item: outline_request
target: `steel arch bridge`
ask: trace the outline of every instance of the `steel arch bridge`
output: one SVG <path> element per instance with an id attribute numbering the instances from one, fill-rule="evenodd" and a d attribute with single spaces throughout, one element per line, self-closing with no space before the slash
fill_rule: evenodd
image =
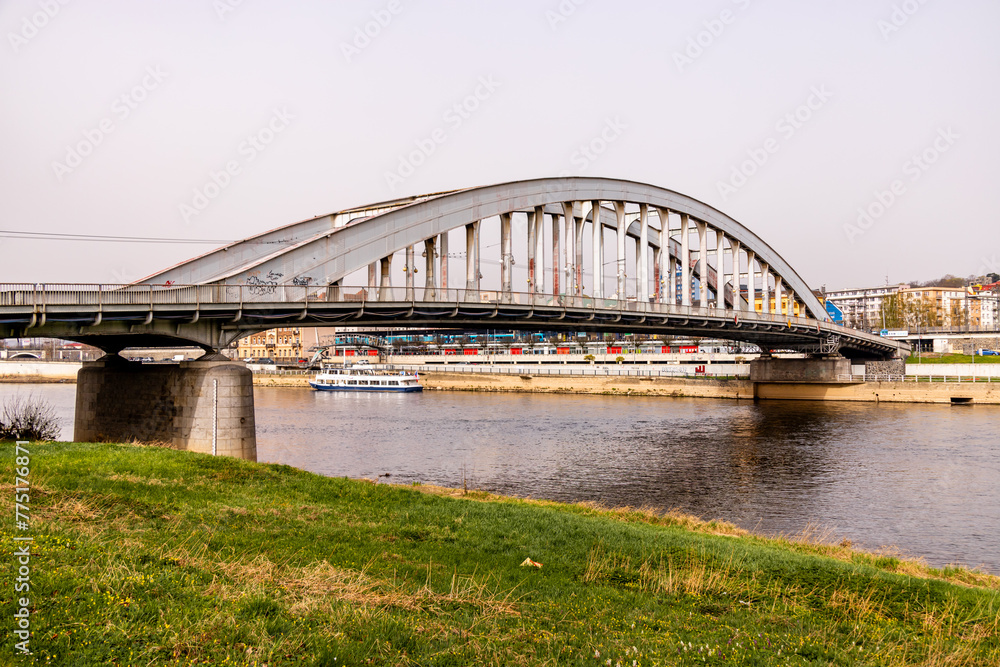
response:
<path id="1" fill-rule="evenodd" d="M 574 177 L 527 180 L 401 199 L 342 211 L 285 226 L 215 250 L 128 285 L 7 285 L 0 289 L 0 328 L 6 336 L 51 336 L 84 341 L 113 352 L 131 346 L 189 343 L 216 350 L 243 336 L 275 326 L 359 326 L 655 333 L 712 337 L 749 342 L 767 349 L 790 349 L 860 358 L 889 358 L 906 352 L 906 345 L 833 324 L 805 281 L 771 246 L 733 218 L 689 196 L 651 185 L 615 179 Z M 500 275 L 484 280 L 483 269 L 494 246 Z M 515 271 L 525 279 L 524 290 L 513 290 Z M 456 255 L 464 260 L 463 270 L 453 274 Z"/>

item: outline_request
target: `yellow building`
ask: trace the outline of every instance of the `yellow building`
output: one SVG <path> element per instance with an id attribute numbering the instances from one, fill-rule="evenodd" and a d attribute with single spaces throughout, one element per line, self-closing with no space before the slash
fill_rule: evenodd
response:
<path id="1" fill-rule="evenodd" d="M 294 362 L 303 357 L 303 348 L 301 332 L 300 328 L 276 328 L 250 335 L 240 340 L 237 346 L 237 355 L 239 359 L 250 359 L 270 358 L 277 362 Z"/>
<path id="2" fill-rule="evenodd" d="M 775 314 L 778 312 L 777 301 L 773 294 L 769 296 L 770 306 L 769 312 Z M 755 303 L 755 308 L 756 312 L 761 313 L 763 312 L 763 296 L 757 296 Z M 798 301 L 793 301 L 792 314 L 796 316 L 800 315 L 800 305 Z M 781 306 L 781 312 L 784 313 L 788 303 L 788 296 L 782 293 Z"/>

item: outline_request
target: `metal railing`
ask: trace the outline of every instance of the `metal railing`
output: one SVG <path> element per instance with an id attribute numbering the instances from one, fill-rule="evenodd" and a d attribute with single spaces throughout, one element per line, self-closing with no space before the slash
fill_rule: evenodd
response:
<path id="1" fill-rule="evenodd" d="M 1000 378 L 992 376 L 972 375 L 942 375 L 938 376 L 928 375 L 905 375 L 883 374 L 839 374 L 838 381 L 869 382 L 901 382 L 924 383 L 966 383 L 970 382 L 987 383 L 1000 382 Z"/>
<path id="2" fill-rule="evenodd" d="M 568 313 L 566 319 L 597 319 L 602 322 L 616 314 L 657 315 L 698 319 L 719 319 L 812 329 L 821 335 L 821 324 L 827 328 L 826 337 L 837 332 L 829 322 L 787 314 L 681 305 L 634 299 L 596 298 L 579 295 L 558 295 L 488 290 L 449 289 L 414 287 L 363 287 L 278 284 L 274 281 L 259 280 L 248 284 L 230 285 L 144 285 L 21 283 L 0 284 L 0 307 L 32 307 L 33 311 L 44 311 L 51 307 L 81 306 L 102 309 L 106 306 L 143 306 L 151 308 L 174 305 L 199 308 L 204 305 L 294 304 L 306 307 L 311 303 L 398 304 L 414 309 L 416 315 L 440 315 L 461 314 L 463 307 L 476 307 L 479 315 L 483 306 L 493 307 L 500 311 L 505 306 L 560 308 L 590 311 L 592 316 Z M 887 346 L 895 342 L 852 329 L 849 336 Z M 439 306 L 452 311 L 435 310 Z"/>
<path id="3" fill-rule="evenodd" d="M 14 283 L 0 284 L 0 306 L 196 305 L 201 304 L 279 303 L 335 302 L 340 303 L 437 303 L 452 305 L 472 304 L 494 306 L 514 305 L 574 308 L 699 317 L 749 318 L 758 321 L 813 327 L 818 320 L 791 315 L 695 306 L 687 306 L 634 299 L 594 298 L 589 296 L 538 294 L 517 292 L 505 293 L 492 290 L 434 289 L 395 287 L 378 288 L 304 285 L 283 285 L 262 282 L 254 284 L 228 285 L 168 285 L 44 284 Z"/>

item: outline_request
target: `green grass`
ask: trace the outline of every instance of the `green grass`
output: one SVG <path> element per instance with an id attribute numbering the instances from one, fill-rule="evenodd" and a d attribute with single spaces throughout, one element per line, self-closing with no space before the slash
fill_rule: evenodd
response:
<path id="1" fill-rule="evenodd" d="M 487 494 L 326 478 L 291 468 L 147 447 L 63 443 L 31 446 L 32 586 L 32 658 L 18 658 L 20 664 L 99 665 L 354 665 L 857 665 L 1000 665 L 998 578 L 962 569 L 936 570 L 888 555 L 866 554 L 841 545 L 755 537 L 725 524 L 669 515 L 493 497 Z M 3 586 L 12 581 L 14 446 L 4 444 Z M 14 637 L 4 632 L 0 663 L 12 660 Z M 14 603 L 5 589 L 1 613 L 10 620 Z M 544 567 L 520 566 L 527 557 Z"/>
<path id="2" fill-rule="evenodd" d="M 973 362 L 973 355 L 957 354 L 951 354 L 939 355 L 935 353 L 924 353 L 918 358 L 917 354 L 913 354 L 907 359 L 906 363 L 911 364 L 965 364 L 976 363 L 993 364 L 1000 363 L 1000 356 L 976 356 Z"/>

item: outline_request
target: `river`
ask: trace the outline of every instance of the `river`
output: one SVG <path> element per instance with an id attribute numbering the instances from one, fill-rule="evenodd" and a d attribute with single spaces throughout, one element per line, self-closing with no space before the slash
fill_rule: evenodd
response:
<path id="1" fill-rule="evenodd" d="M 864 549 L 891 546 L 936 566 L 958 563 L 1000 573 L 1000 406 L 769 401 L 759 403 L 704 399 L 528 394 L 492 394 L 428 391 L 421 394 L 361 394 L 323 393 L 297 388 L 256 388 L 255 393 L 259 460 L 288 464 L 325 475 L 375 478 L 386 473 L 394 484 L 417 482 L 482 489 L 505 494 L 570 501 L 589 500 L 609 505 L 677 509 L 705 518 L 718 518 L 768 534 L 795 534 L 817 525 L 838 540 L 846 538 Z M 75 385 L 0 385 L 0 400 L 16 392 L 39 395 L 54 405 L 67 439 L 71 437 Z"/>

